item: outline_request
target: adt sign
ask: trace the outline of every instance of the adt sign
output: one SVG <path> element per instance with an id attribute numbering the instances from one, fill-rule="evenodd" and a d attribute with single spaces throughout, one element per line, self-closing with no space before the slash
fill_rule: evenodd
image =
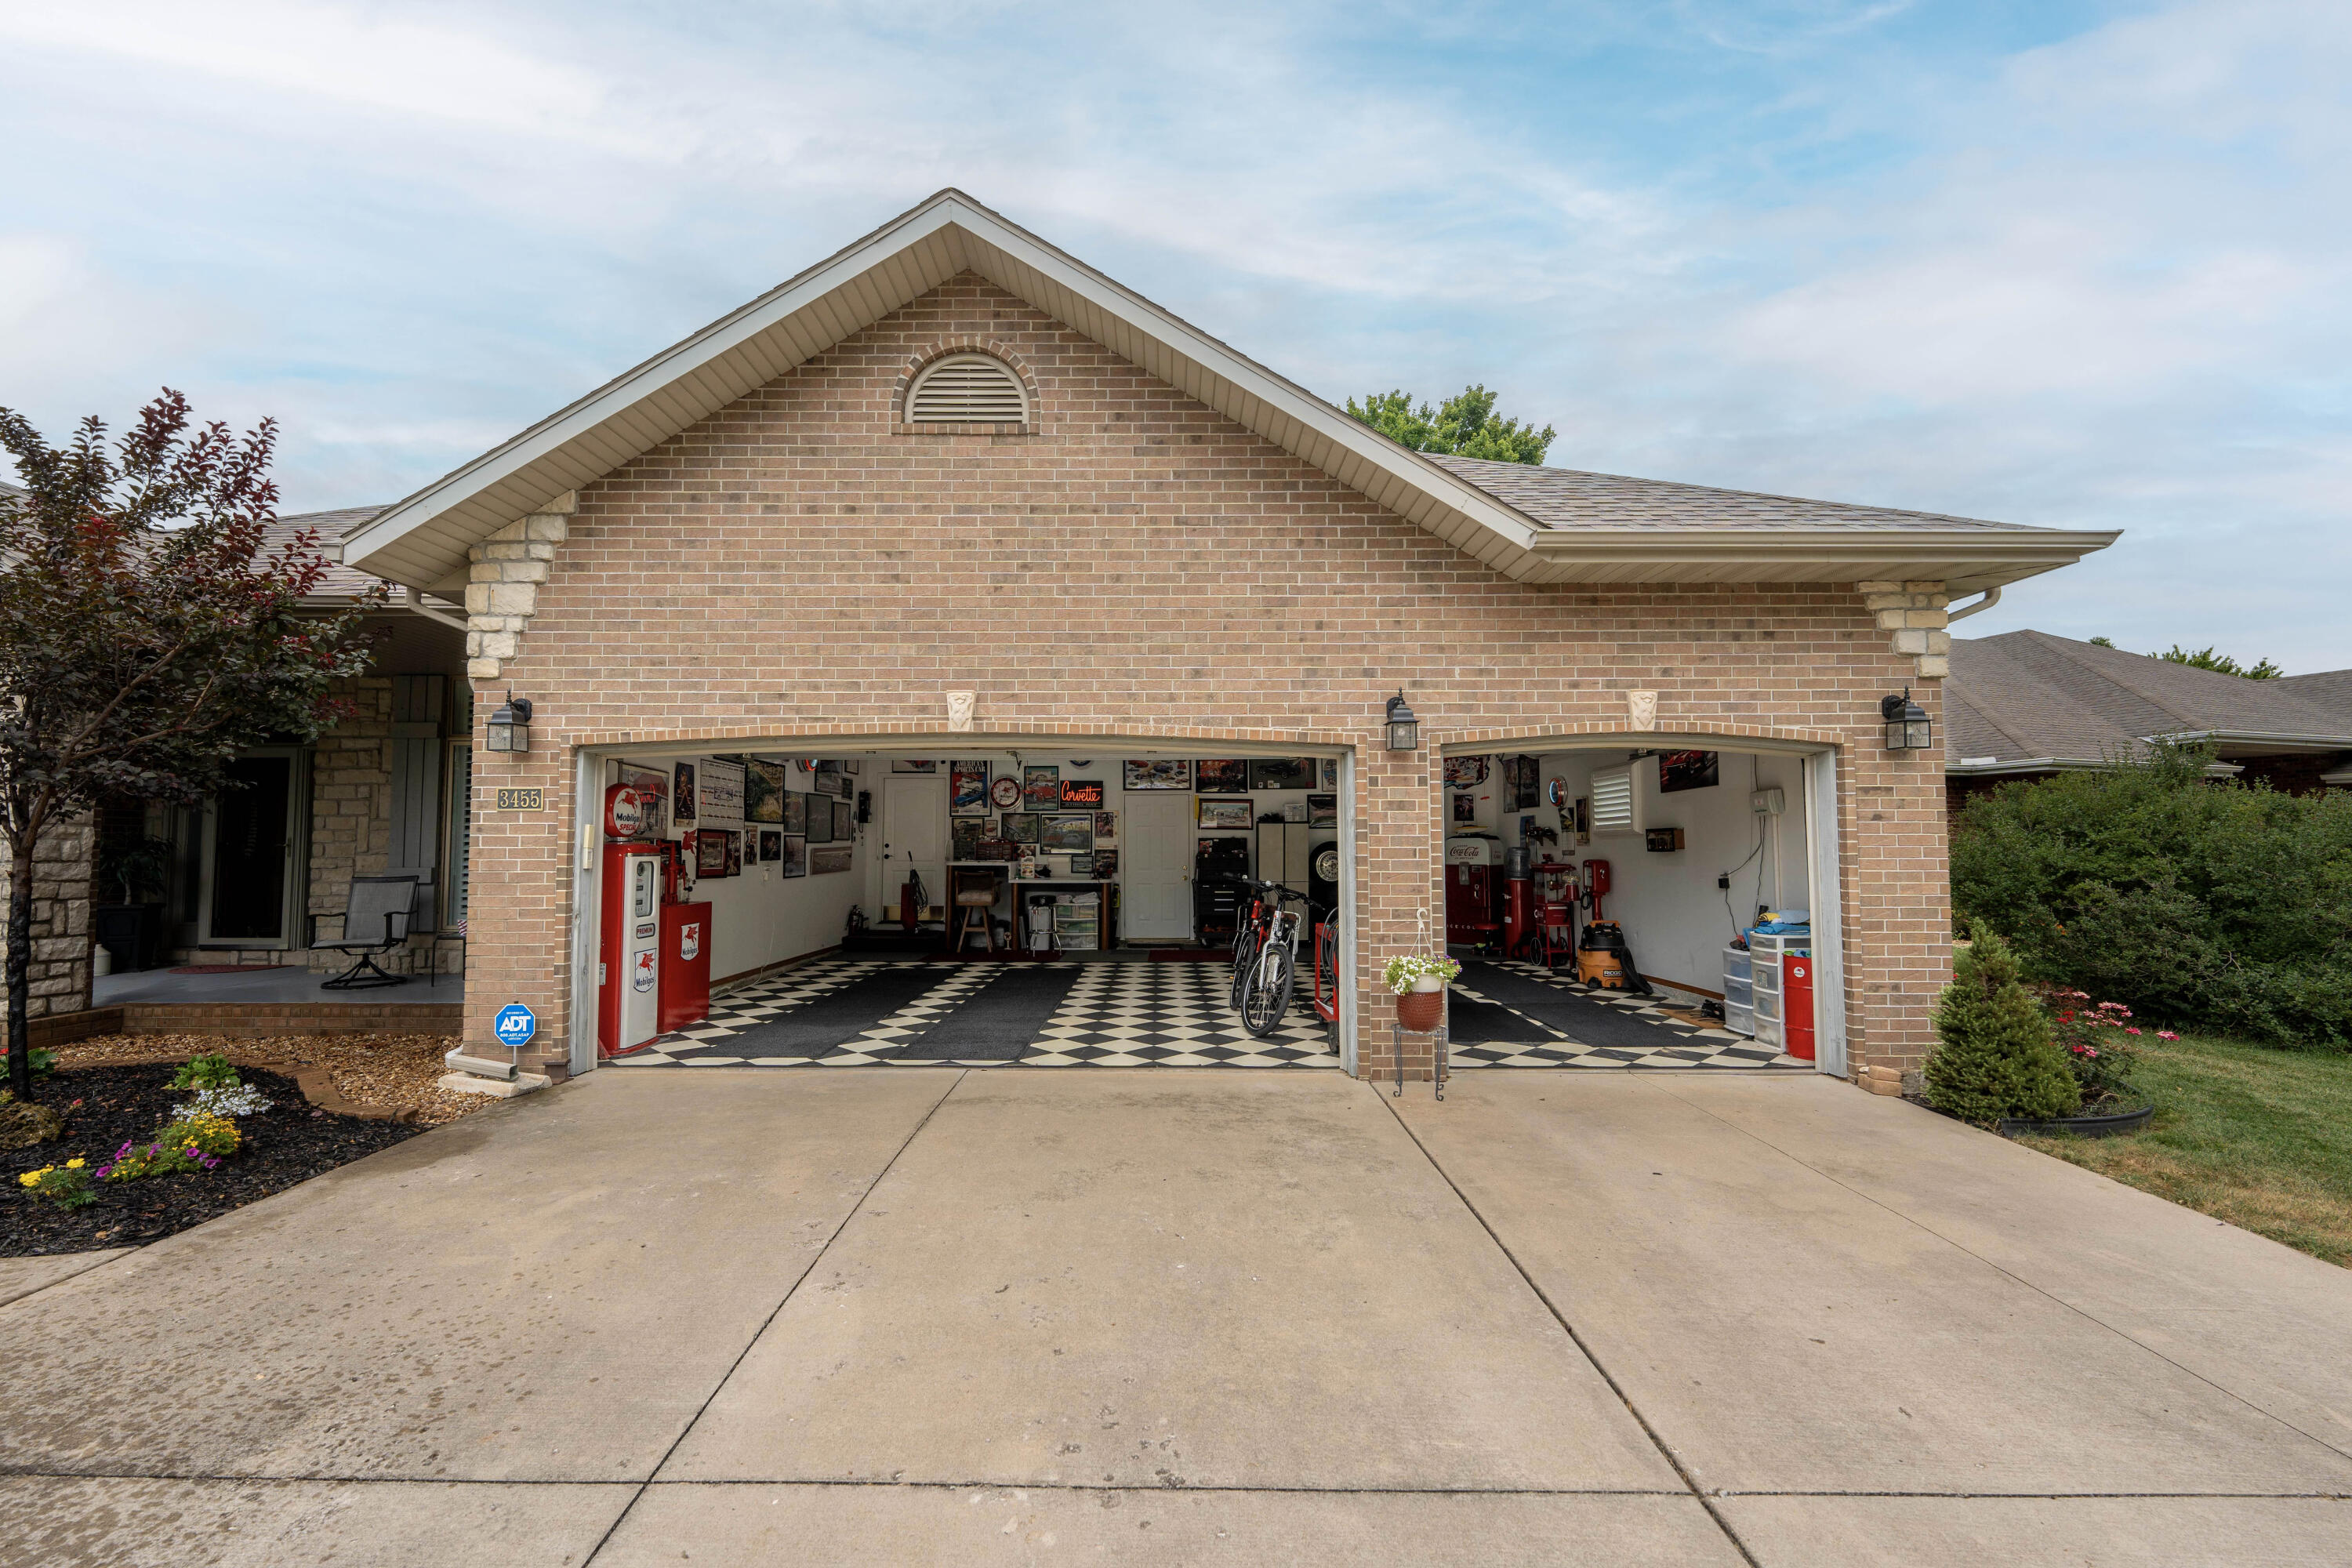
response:
<path id="1" fill-rule="evenodd" d="M 511 1048 L 518 1048 L 529 1043 L 535 1037 L 537 1022 L 534 1013 L 525 1005 L 512 1002 L 499 1011 L 494 1022 L 494 1033 L 500 1043 Z"/>

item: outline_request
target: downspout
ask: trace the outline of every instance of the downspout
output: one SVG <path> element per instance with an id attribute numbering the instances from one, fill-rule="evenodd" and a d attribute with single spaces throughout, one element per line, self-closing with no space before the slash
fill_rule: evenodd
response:
<path id="1" fill-rule="evenodd" d="M 1962 608 L 1947 610 L 1947 622 L 1955 621 L 1988 609 L 1999 603 L 2002 591 L 2001 586 L 1994 586 L 1984 591 L 1982 597 Z"/>

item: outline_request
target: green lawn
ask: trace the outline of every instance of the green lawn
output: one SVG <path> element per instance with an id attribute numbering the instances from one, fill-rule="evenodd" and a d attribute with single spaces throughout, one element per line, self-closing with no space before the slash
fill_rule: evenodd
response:
<path id="1" fill-rule="evenodd" d="M 2135 1079 L 2158 1108 L 2149 1126 L 2140 1133 L 2100 1140 L 2023 1136 L 2019 1142 L 2345 1267 L 2352 1267 L 2352 1054 L 2284 1050 L 2219 1037 L 2185 1036 L 2175 1044 L 2149 1041 Z"/>

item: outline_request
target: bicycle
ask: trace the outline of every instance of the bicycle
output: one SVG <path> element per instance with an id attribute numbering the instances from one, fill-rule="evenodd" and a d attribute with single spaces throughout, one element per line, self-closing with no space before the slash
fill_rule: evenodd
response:
<path id="1" fill-rule="evenodd" d="M 1245 1031 L 1261 1039 L 1274 1035 L 1289 1011 L 1295 986 L 1296 953 L 1301 925 L 1300 915 L 1283 907 L 1287 903 L 1309 904 L 1307 896 L 1274 882 L 1249 883 L 1258 892 L 1257 910 L 1264 912 L 1264 925 L 1255 943 L 1255 955 L 1242 984 L 1237 1006 Z"/>
<path id="2" fill-rule="evenodd" d="M 1270 924 L 1268 909 L 1262 892 L 1256 890 L 1273 884 L 1260 884 L 1244 878 L 1227 879 L 1229 884 L 1251 890 L 1245 910 L 1237 908 L 1228 1003 L 1236 1013 L 1241 1010 L 1247 980 Z"/>

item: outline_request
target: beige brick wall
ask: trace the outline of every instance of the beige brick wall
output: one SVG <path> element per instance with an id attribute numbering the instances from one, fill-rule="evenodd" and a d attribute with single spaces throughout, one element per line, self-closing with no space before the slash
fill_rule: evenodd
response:
<path id="1" fill-rule="evenodd" d="M 509 685 L 538 704 L 530 756 L 480 759 L 467 1036 L 485 1040 L 496 1008 L 520 998 L 541 1012 L 545 1058 L 560 1059 L 566 1030 L 571 746 L 632 739 L 943 732 L 946 690 L 976 690 L 978 730 L 1202 741 L 1336 742 L 1359 747 L 1359 987 L 1367 1053 L 1389 1005 L 1377 964 L 1412 943 L 1421 908 L 1442 922 L 1438 745 L 1466 736 L 1603 735 L 1624 729 L 1626 689 L 1657 690 L 1662 729 L 1840 743 L 1851 1048 L 1855 1065 L 1915 1066 L 1930 1037 L 1925 1012 L 1948 967 L 1941 753 L 1897 759 L 1878 745 L 1877 699 L 1909 683 L 1932 714 L 1939 693 L 1895 650 L 1853 584 L 1613 588 L 1524 585 L 1504 578 L 988 283 L 966 274 L 580 492 L 528 626 L 496 682 L 477 682 L 484 710 Z M 948 437 L 899 433 L 893 399 L 909 370 L 940 352 L 978 342 L 1011 354 L 1039 402 L 1032 434 Z M 1425 750 L 1398 756 L 1379 749 L 1383 700 L 1402 686 L 1424 723 Z M 549 789 L 545 814 L 495 813 L 488 792 L 518 783 Z"/>

